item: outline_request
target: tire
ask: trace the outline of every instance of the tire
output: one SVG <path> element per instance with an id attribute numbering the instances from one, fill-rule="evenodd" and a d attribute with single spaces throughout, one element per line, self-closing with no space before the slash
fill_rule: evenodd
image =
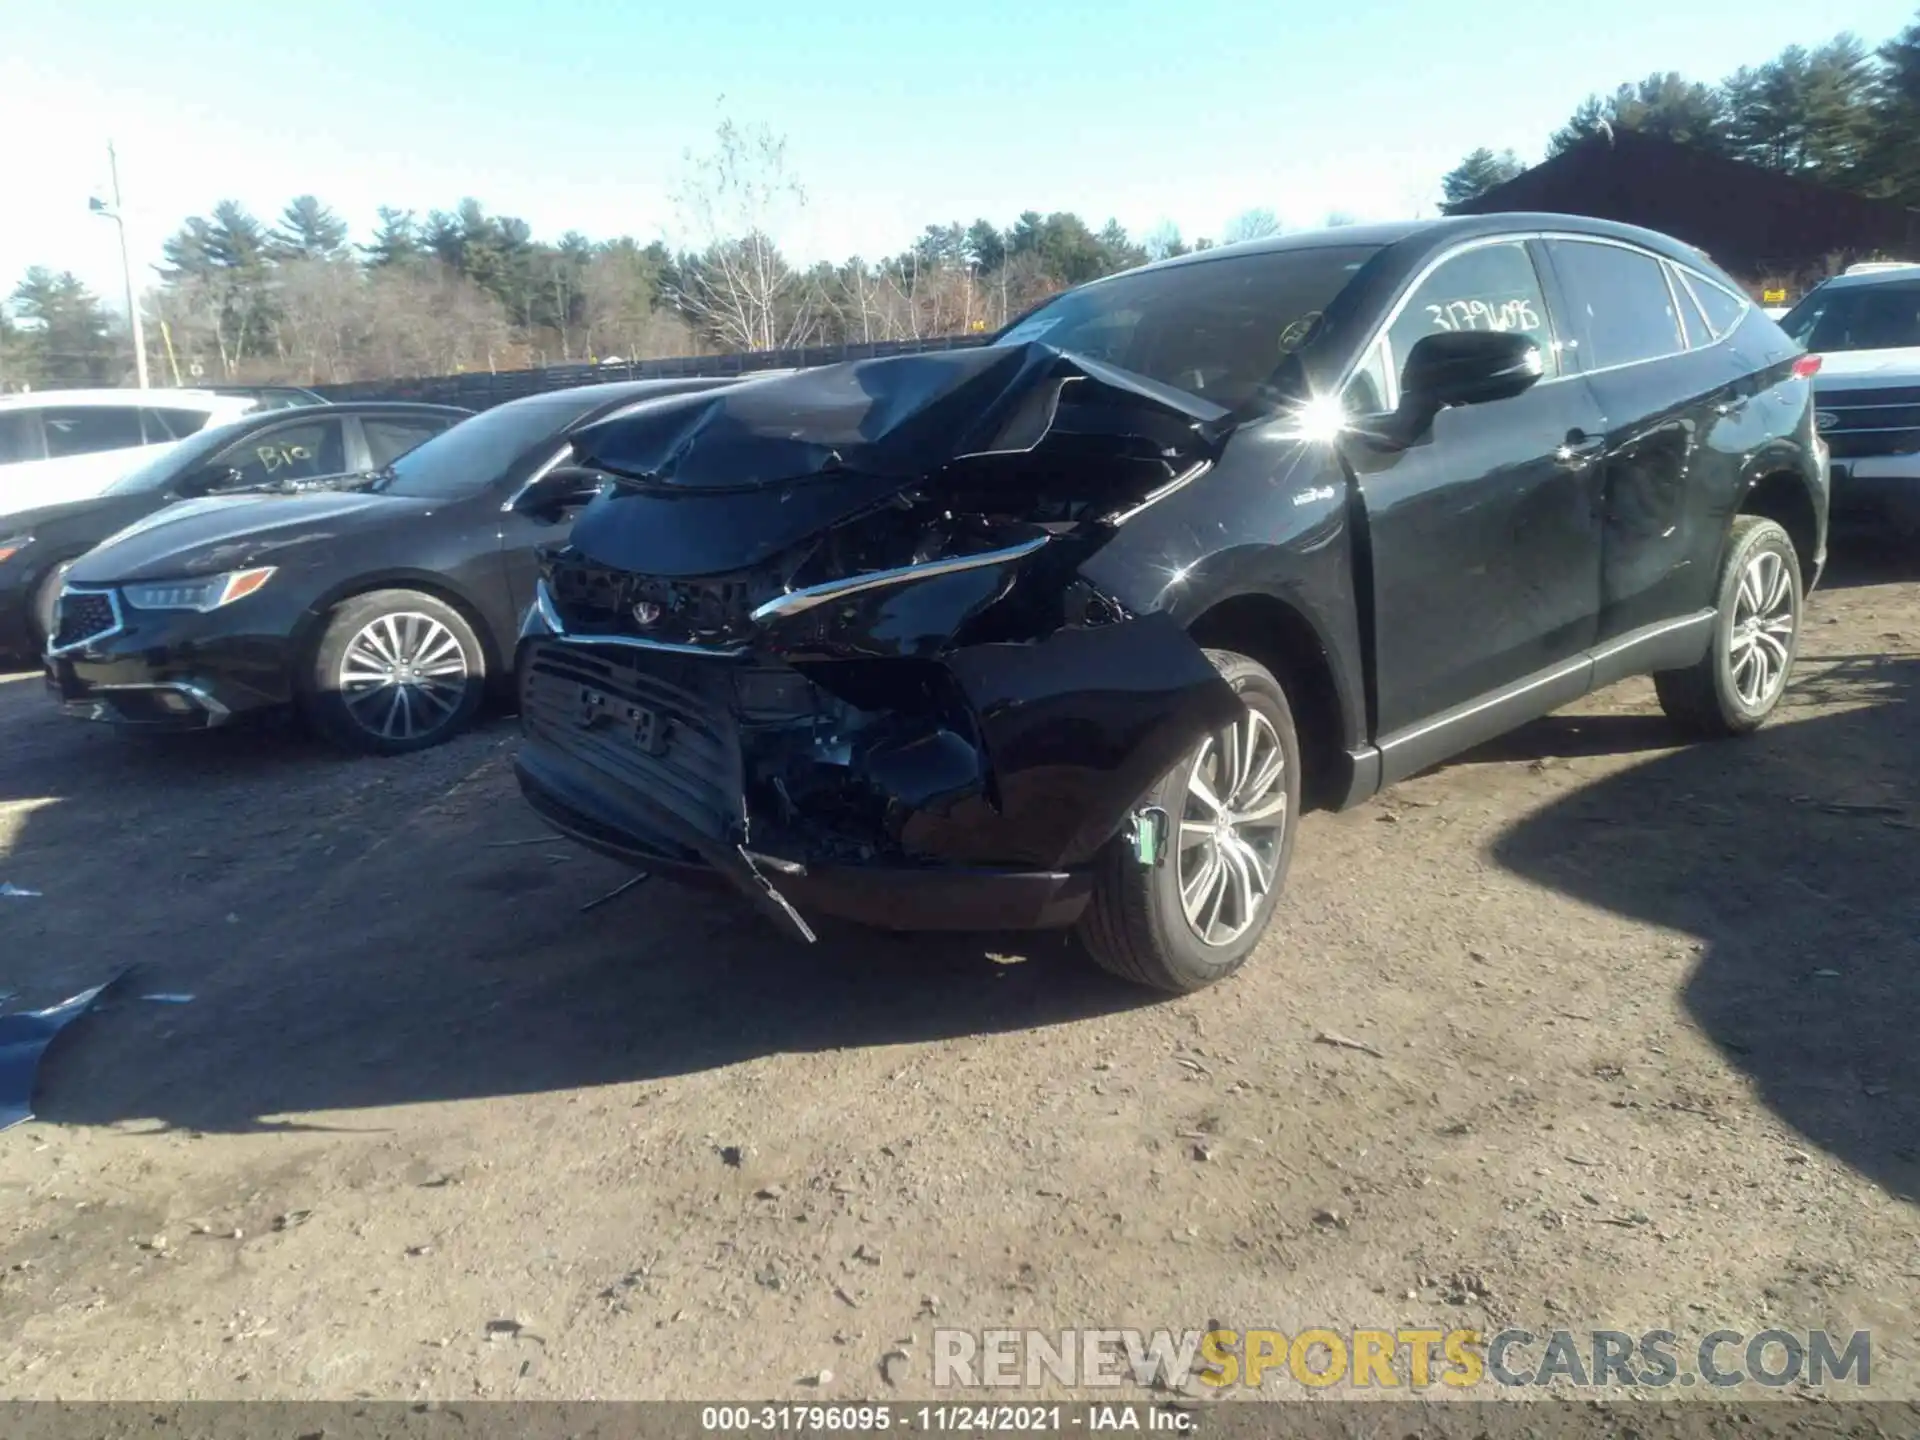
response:
<path id="1" fill-rule="evenodd" d="M 349 751 L 376 754 L 403 754 L 439 744 L 468 727 L 482 703 L 486 686 L 486 655 L 469 621 L 446 602 L 424 592 L 396 589 L 371 592 L 342 601 L 329 617 L 300 684 L 300 707 L 312 727 L 327 741 Z"/>
<path id="2" fill-rule="evenodd" d="M 1707 654 L 1692 668 L 1656 673 L 1653 678 L 1661 707 L 1670 718 L 1703 737 L 1720 738 L 1750 733 L 1761 726 L 1777 707 L 1790 677 L 1802 625 L 1804 597 L 1796 552 L 1785 530 L 1771 519 L 1741 515 L 1734 520 L 1717 592 L 1713 633 Z"/>
<path id="3" fill-rule="evenodd" d="M 44 653 L 54 633 L 58 597 L 66 576 L 76 562 L 69 560 L 55 564 L 37 584 L 32 595 L 29 623 L 40 653 Z"/>
<path id="4" fill-rule="evenodd" d="M 1255 732 L 1253 774 L 1245 776 L 1239 797 L 1245 810 L 1278 819 L 1278 826 L 1236 827 L 1236 834 L 1264 869 L 1264 891 L 1246 868 L 1222 875 L 1229 883 L 1199 890 L 1198 921 L 1190 921 L 1182 896 L 1182 885 L 1203 884 L 1209 857 L 1221 854 L 1217 842 L 1202 836 L 1188 848 L 1183 821 L 1196 824 L 1212 807 L 1188 788 L 1197 766 L 1204 781 L 1216 778 L 1226 731 L 1203 739 L 1142 797 L 1140 807 L 1160 807 L 1170 819 L 1162 863 L 1142 868 L 1127 837 L 1115 837 L 1096 859 L 1092 897 L 1077 926 L 1081 943 L 1098 965 L 1125 980 L 1166 992 L 1191 993 L 1213 984 L 1240 968 L 1265 931 L 1285 882 L 1299 816 L 1302 779 L 1298 738 L 1286 693 L 1270 672 L 1253 659 L 1232 652 L 1207 651 L 1208 657 L 1247 704 L 1249 717 L 1232 728 L 1236 737 Z M 1279 776 L 1261 785 L 1261 775 L 1274 752 L 1279 756 Z"/>

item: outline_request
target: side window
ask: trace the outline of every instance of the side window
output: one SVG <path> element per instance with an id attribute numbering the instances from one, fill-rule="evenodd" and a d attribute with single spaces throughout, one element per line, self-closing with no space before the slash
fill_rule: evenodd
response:
<path id="1" fill-rule="evenodd" d="M 144 442 L 140 413 L 135 407 L 100 406 L 96 407 L 50 407 L 43 412 L 46 448 L 49 458 L 63 458 L 141 446 Z"/>
<path id="2" fill-rule="evenodd" d="M 367 417 L 361 421 L 373 468 L 380 468 L 447 428 L 442 422 L 422 419 L 383 419 Z"/>
<path id="3" fill-rule="evenodd" d="M 286 425 L 248 437 L 222 453 L 215 463 L 233 468 L 241 475 L 234 489 L 338 474 L 346 467 L 343 429 L 338 419 Z"/>
<path id="4" fill-rule="evenodd" d="M 1534 338 L 1541 348 L 1545 376 L 1558 374 L 1559 364 L 1545 298 L 1534 266 L 1523 241 L 1476 246 L 1445 261 L 1419 284 L 1388 331 L 1389 363 L 1400 374 L 1415 342 L 1429 334 L 1460 330 L 1521 331 Z"/>
<path id="5" fill-rule="evenodd" d="M 1690 349 L 1699 349 L 1712 344 L 1714 339 L 1677 268 L 1668 266 L 1665 272 L 1678 300 L 1679 317 L 1686 345 Z"/>
<path id="6" fill-rule="evenodd" d="M 1682 277 L 1704 314 L 1716 340 L 1723 337 L 1736 326 L 1747 308 L 1745 300 L 1730 293 L 1719 285 L 1704 278 L 1682 271 Z"/>
<path id="7" fill-rule="evenodd" d="M 1548 241 L 1566 295 L 1573 329 L 1591 370 L 1649 360 L 1678 353 L 1684 346 L 1679 318 L 1666 282 L 1662 263 L 1652 255 L 1617 245 L 1568 240 Z"/>
<path id="8" fill-rule="evenodd" d="M 207 424 L 209 417 L 207 411 L 157 407 L 144 411 L 151 443 L 183 439 L 195 434 Z"/>
<path id="9" fill-rule="evenodd" d="M 44 441 L 42 437 L 40 412 L 36 409 L 0 410 L 0 465 L 45 459 Z"/>

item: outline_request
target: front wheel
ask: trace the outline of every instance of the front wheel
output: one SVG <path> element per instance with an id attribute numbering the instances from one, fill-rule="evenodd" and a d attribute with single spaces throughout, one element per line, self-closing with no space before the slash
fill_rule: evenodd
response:
<path id="1" fill-rule="evenodd" d="M 1783 696 L 1796 655 L 1804 601 L 1797 556 L 1788 534 L 1775 522 L 1755 515 L 1735 518 L 1718 590 L 1712 641 L 1704 658 L 1689 669 L 1656 673 L 1653 677 L 1659 701 L 1668 716 L 1702 735 L 1718 738 L 1755 731 L 1774 712 Z"/>
<path id="2" fill-rule="evenodd" d="M 1093 895 L 1077 929 L 1083 945 L 1102 968 L 1135 983 L 1174 993 L 1192 993 L 1239 969 L 1268 926 L 1289 866 L 1302 789 L 1298 739 L 1286 693 L 1268 670 L 1248 656 L 1209 650 L 1208 656 L 1245 704 L 1244 714 L 1231 725 L 1204 738 L 1141 799 L 1140 809 L 1158 808 L 1169 818 L 1165 853 L 1157 865 L 1144 866 L 1124 836 L 1110 843 L 1097 859 Z"/>
<path id="3" fill-rule="evenodd" d="M 34 638 L 43 654 L 55 635 L 59 596 L 67 574 L 73 567 L 74 561 L 68 560 L 53 566 L 36 586 L 32 597 L 30 619 Z"/>
<path id="4" fill-rule="evenodd" d="M 384 590 L 353 597 L 336 606 L 323 631 L 302 686 L 302 709 L 317 732 L 340 747 L 367 753 L 398 754 L 438 745 L 469 725 L 480 706 L 485 688 L 485 655 L 473 628 L 458 611 L 433 595 L 407 590 Z"/>

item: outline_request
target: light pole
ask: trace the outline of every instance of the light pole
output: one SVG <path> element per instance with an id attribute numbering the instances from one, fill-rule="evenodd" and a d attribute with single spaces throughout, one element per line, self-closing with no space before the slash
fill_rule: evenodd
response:
<path id="1" fill-rule="evenodd" d="M 118 227 L 126 298 L 135 357 L 138 387 L 144 390 L 150 387 L 142 317 L 135 300 L 129 251 L 124 221 L 121 211 L 121 197 L 117 173 L 117 158 L 113 144 L 108 145 L 113 201 L 111 207 L 96 196 L 90 199 L 89 206 L 92 211 L 113 220 Z"/>

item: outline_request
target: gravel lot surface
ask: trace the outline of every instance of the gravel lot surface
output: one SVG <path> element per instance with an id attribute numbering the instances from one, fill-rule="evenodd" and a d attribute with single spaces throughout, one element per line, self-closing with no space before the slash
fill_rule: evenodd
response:
<path id="1" fill-rule="evenodd" d="M 53 1047 L 40 1072 L 37 1119 L 0 1136 L 0 1391 L 19 1398 L 929 1396 L 934 1326 L 1317 1326 L 1872 1330 L 1874 1393 L 1920 1398 L 1920 565 L 1882 556 L 1817 594 L 1786 711 L 1750 741 L 1684 747 L 1639 681 L 1605 692 L 1347 814 L 1307 820 L 1277 925 L 1245 972 L 1209 994 L 1163 1002 L 1102 978 L 1059 937 L 894 938 L 829 927 L 811 951 L 786 942 L 743 905 L 654 883 L 583 913 L 623 872 L 543 833 L 511 784 L 512 720 L 402 760 L 342 760 L 275 728 L 141 743 L 59 717 L 31 674 L 0 679 L 0 879 L 42 895 L 0 899 L 0 988 L 38 1005 L 133 970 Z"/>

